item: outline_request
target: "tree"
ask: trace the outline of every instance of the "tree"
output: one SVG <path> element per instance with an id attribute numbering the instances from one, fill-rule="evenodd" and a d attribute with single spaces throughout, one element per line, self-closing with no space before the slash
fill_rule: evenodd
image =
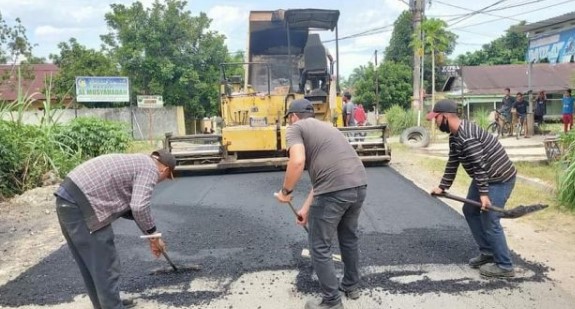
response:
<path id="1" fill-rule="evenodd" d="M 413 67 L 413 50 L 411 47 L 411 38 L 413 34 L 412 15 L 410 11 L 404 11 L 396 20 L 394 23 L 394 27 L 389 45 L 385 48 L 384 57 L 385 61 L 392 61 L 408 65 Z"/>
<path id="2" fill-rule="evenodd" d="M 54 94 L 60 97 L 73 94 L 76 76 L 115 76 L 119 75 L 118 68 L 111 58 L 102 52 L 90 49 L 82 45 L 74 38 L 70 38 L 68 42 L 62 42 L 58 44 L 59 54 L 50 54 L 49 58 L 59 67 L 59 72 L 54 81 L 53 86 Z"/>
<path id="3" fill-rule="evenodd" d="M 11 26 L 3 18 L 0 11 L 0 63 L 7 64 L 14 64 L 23 57 L 30 58 L 32 57 L 32 45 L 30 44 L 26 35 L 26 28 L 21 24 L 21 20 L 18 18 L 15 19 L 15 25 Z"/>
<path id="4" fill-rule="evenodd" d="M 444 55 L 452 52 L 455 45 L 456 35 L 446 30 L 447 26 L 447 23 L 440 19 L 433 18 L 429 19 L 425 19 L 421 24 L 421 30 L 423 33 L 423 41 L 416 35 L 413 36 L 413 48 L 419 49 L 423 49 L 424 53 L 428 50 L 431 54 L 431 70 L 432 75 L 431 79 L 432 101 L 432 107 L 435 102 L 435 85 L 436 61 L 438 60 L 437 56 L 439 56 L 439 61 L 444 63 L 445 59 Z"/>
<path id="5" fill-rule="evenodd" d="M 354 83 L 354 90 L 355 94 L 353 100 L 354 102 L 363 104 L 366 110 L 374 110 L 376 98 L 375 93 L 375 74 L 378 74 L 379 92 L 379 112 L 383 111 L 396 104 L 409 108 L 412 89 L 412 72 L 409 65 L 387 61 L 377 67 L 377 71 L 375 71 L 375 66 L 371 63 L 367 66 L 361 66 L 353 71 L 359 73 Z"/>
<path id="6" fill-rule="evenodd" d="M 112 11 L 104 16 L 111 33 L 101 36 L 105 47 L 118 62 L 123 73 L 130 77 L 133 91 L 137 94 L 163 95 L 165 105 L 183 105 L 189 118 L 198 118 L 216 112 L 218 105 L 218 84 L 220 76 L 219 64 L 225 61 L 228 56 L 227 49 L 224 44 L 224 36 L 209 30 L 211 21 L 204 12 L 194 18 L 189 11 L 185 11 L 186 1 L 166 0 L 163 4 L 156 0 L 151 7 L 145 10 L 141 2 L 135 2 L 130 7 L 120 4 L 111 4 Z"/>
<path id="7" fill-rule="evenodd" d="M 457 57 L 457 62 L 463 65 L 473 66 L 482 65 L 497 65 L 504 64 L 525 63 L 525 52 L 528 48 L 528 39 L 524 32 L 520 28 L 525 25 L 525 21 L 523 21 L 518 24 L 511 26 L 506 32 L 506 34 L 489 43 L 482 46 L 482 49 L 474 52 L 468 52 L 465 54 Z"/>

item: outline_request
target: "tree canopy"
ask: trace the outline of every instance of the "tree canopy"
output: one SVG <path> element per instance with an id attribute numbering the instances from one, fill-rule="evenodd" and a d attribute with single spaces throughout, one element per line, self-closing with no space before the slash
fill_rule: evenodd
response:
<path id="1" fill-rule="evenodd" d="M 412 15 L 410 11 L 404 11 L 396 20 L 394 23 L 394 27 L 390 41 L 384 52 L 384 57 L 385 61 L 391 61 L 408 65 L 413 67 L 413 50 L 411 47 L 411 38 L 414 32 L 412 24 Z"/>
<path id="2" fill-rule="evenodd" d="M 477 51 L 467 53 L 458 57 L 456 61 L 461 64 L 470 66 L 485 65 L 497 65 L 504 64 L 525 63 L 525 57 L 528 46 L 528 39 L 521 29 L 521 27 L 525 25 L 525 20 L 520 23 L 512 26 L 506 31 L 506 34 L 487 44 L 483 45 L 481 49 Z"/>
<path id="3" fill-rule="evenodd" d="M 363 104 L 366 110 L 375 110 L 376 102 L 376 81 L 375 74 L 377 74 L 377 80 L 379 87 L 379 111 L 385 110 L 393 105 L 397 104 L 407 108 L 410 104 L 412 84 L 412 72 L 409 65 L 387 61 L 378 66 L 376 71 L 374 65 L 370 63 L 368 66 L 361 66 L 357 69 L 358 77 L 354 81 L 354 89 L 355 94 L 353 100 L 354 102 Z"/>
<path id="4" fill-rule="evenodd" d="M 116 76 L 120 74 L 118 69 L 112 59 L 102 52 L 90 49 L 82 45 L 74 38 L 70 38 L 68 42 L 61 42 L 58 44 L 59 54 L 52 54 L 48 57 L 59 67 L 59 73 L 53 82 L 54 93 L 61 97 L 67 95 L 74 95 L 75 76 Z"/>
<path id="5" fill-rule="evenodd" d="M 163 95 L 165 105 L 184 105 L 187 115 L 194 117 L 202 117 L 216 111 L 218 104 L 218 84 L 220 75 L 219 64 L 227 60 L 228 52 L 224 42 L 225 37 L 209 29 L 211 21 L 204 12 L 196 16 L 192 16 L 190 11 L 185 11 L 186 1 L 168 0 L 161 2 L 156 0 L 150 8 L 145 9 L 141 2 L 135 2 L 129 7 L 122 4 L 111 4 L 111 11 L 104 16 L 111 32 L 101 36 L 106 50 L 117 62 L 123 73 L 130 77 L 132 89 L 136 94 Z"/>

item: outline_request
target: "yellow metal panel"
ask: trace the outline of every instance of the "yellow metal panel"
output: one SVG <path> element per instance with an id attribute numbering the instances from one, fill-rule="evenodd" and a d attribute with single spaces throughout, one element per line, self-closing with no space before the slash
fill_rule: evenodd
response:
<path id="1" fill-rule="evenodd" d="M 241 151 L 272 151 L 277 149 L 276 142 L 276 126 L 260 127 L 238 126 L 228 127 L 222 129 L 222 139 L 223 145 L 228 145 L 228 151 L 232 152 Z"/>

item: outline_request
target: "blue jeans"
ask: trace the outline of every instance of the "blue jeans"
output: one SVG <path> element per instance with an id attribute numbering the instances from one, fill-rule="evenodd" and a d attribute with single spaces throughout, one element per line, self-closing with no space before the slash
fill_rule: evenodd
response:
<path id="1" fill-rule="evenodd" d="M 359 271 L 358 226 L 358 221 L 362 205 L 366 196 L 366 186 L 352 188 L 315 196 L 310 209 L 309 222 L 309 240 L 311 248 L 312 264 L 319 280 L 323 301 L 331 305 L 341 302 L 338 280 L 336 276 L 334 263 L 331 256 L 332 252 L 332 244 L 335 240 L 336 232 L 344 266 L 344 276 L 341 282 L 342 290 L 350 291 L 358 287 L 360 279 Z"/>
<path id="2" fill-rule="evenodd" d="M 513 267 L 503 228 L 500 223 L 500 217 L 495 211 L 488 211 L 482 212 L 479 207 L 465 203 L 463 206 L 463 213 L 481 253 L 493 256 L 495 264 L 504 269 L 512 269 Z M 514 187 L 516 179 L 514 177 L 506 182 L 494 183 L 489 183 L 489 197 L 493 206 L 504 207 Z M 480 202 L 480 195 L 475 181 L 472 181 L 466 198 Z"/>

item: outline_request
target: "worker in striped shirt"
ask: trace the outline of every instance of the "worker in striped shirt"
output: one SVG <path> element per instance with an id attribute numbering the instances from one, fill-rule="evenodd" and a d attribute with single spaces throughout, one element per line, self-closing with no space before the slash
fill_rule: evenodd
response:
<path id="1" fill-rule="evenodd" d="M 95 309 L 121 309 L 135 306 L 134 300 L 120 298 L 118 282 L 120 270 L 118 257 L 114 243 L 114 234 L 111 223 L 120 217 L 134 220 L 144 234 L 153 234 L 157 232 L 151 213 L 150 204 L 153 188 L 159 182 L 171 177 L 177 161 L 172 154 L 162 149 L 149 154 L 113 154 L 103 155 L 84 162 L 69 173 L 55 193 L 57 214 L 62 231 L 71 252 L 80 269 L 90 299 Z M 166 246 L 160 238 L 149 238 L 151 253 L 158 258 Z"/>
<path id="2" fill-rule="evenodd" d="M 513 277 L 515 273 L 503 229 L 500 223 L 500 217 L 494 212 L 487 211 L 486 207 L 492 204 L 503 208 L 514 188 L 516 175 L 516 170 L 502 146 L 495 137 L 473 123 L 459 118 L 456 103 L 449 100 L 441 100 L 435 104 L 432 112 L 427 115 L 428 120 L 434 120 L 440 131 L 449 133 L 449 156 L 442 179 L 438 187 L 432 190 L 432 194 L 440 194 L 449 189 L 455 178 L 460 163 L 472 180 L 468 191 L 467 198 L 481 203 L 482 208 L 467 204 L 463 204 L 463 212 L 472 234 L 479 248 L 480 255 L 469 260 L 469 265 L 474 268 L 479 268 L 480 274 L 489 277 L 506 278 Z"/>

